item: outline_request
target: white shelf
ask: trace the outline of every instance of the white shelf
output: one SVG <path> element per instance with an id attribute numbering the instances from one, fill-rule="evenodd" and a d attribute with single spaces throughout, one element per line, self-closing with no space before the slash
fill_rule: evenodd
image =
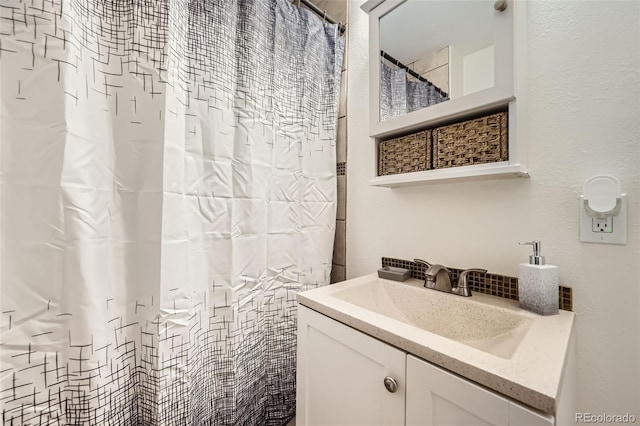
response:
<path id="1" fill-rule="evenodd" d="M 378 138 L 387 138 L 394 135 L 427 128 L 436 127 L 445 123 L 464 120 L 471 116 L 486 112 L 493 112 L 498 108 L 505 107 L 516 98 L 510 94 L 493 88 L 455 99 L 415 111 L 374 124 L 370 131 L 370 136 Z"/>
<path id="2" fill-rule="evenodd" d="M 369 181 L 369 185 L 394 188 L 398 187 L 432 183 L 440 183 L 454 181 L 472 180 L 497 179 L 523 177 L 529 178 L 529 175 L 524 167 L 520 165 L 511 165 L 506 162 L 494 163 L 424 171 L 383 176 L 377 176 Z"/>

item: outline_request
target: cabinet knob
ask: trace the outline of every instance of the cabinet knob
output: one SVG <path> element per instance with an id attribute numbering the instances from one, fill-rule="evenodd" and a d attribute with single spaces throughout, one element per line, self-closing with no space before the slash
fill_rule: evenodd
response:
<path id="1" fill-rule="evenodd" d="M 507 9 L 507 0 L 499 0 L 494 3 L 494 9 L 498 11 L 502 12 Z"/>
<path id="2" fill-rule="evenodd" d="M 393 378 L 389 376 L 388 376 L 384 378 L 384 385 L 387 391 L 391 393 L 395 393 L 398 389 L 398 385 L 397 381 Z"/>

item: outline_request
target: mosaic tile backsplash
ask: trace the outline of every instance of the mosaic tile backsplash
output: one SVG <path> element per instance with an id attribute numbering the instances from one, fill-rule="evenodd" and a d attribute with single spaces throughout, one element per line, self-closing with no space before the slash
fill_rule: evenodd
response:
<path id="1" fill-rule="evenodd" d="M 490 273 L 483 274 L 474 272 L 469 274 L 469 286 L 472 292 L 477 292 L 496 296 L 514 300 L 518 300 L 518 278 L 502 275 Z M 425 266 L 412 261 L 392 258 L 382 257 L 382 267 L 387 266 L 405 268 L 412 271 L 412 278 L 420 279 L 424 279 Z M 573 311 L 572 287 L 559 286 L 559 309 Z M 457 282 L 458 276 L 465 269 L 461 269 L 446 267 L 451 271 L 453 283 Z"/>

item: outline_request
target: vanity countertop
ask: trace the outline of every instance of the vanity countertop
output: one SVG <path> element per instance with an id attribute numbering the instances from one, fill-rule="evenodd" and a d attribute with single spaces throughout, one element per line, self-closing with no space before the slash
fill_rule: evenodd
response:
<path id="1" fill-rule="evenodd" d="M 381 279 L 376 274 L 372 274 L 339 283 L 299 293 L 297 299 L 299 303 L 351 327 L 495 391 L 549 414 L 555 414 L 559 395 L 564 363 L 568 353 L 575 313 L 561 310 L 558 315 L 542 316 L 520 309 L 516 301 L 478 293 L 468 298 L 422 288 L 422 280 L 411 279 L 402 283 Z M 412 286 L 409 292 L 424 291 L 431 298 L 437 301 L 438 321 L 442 321 L 446 330 L 446 323 L 460 321 L 460 316 L 465 315 L 466 307 L 474 310 L 474 304 L 490 305 L 507 314 L 511 313 L 525 319 L 528 328 L 520 336 L 516 349 L 503 357 L 426 330 L 403 319 L 408 312 L 401 312 L 405 308 L 401 305 L 393 307 L 393 315 L 387 315 L 370 303 L 348 302 L 343 295 L 348 294 L 373 283 L 382 286 Z M 367 298 L 366 292 L 358 297 Z"/>

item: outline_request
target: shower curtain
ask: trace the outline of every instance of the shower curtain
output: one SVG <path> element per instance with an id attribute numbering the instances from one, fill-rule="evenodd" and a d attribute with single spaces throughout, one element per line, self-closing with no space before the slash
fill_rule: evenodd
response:
<path id="1" fill-rule="evenodd" d="M 283 424 L 295 414 L 296 292 L 329 283 L 336 205 L 335 143 L 339 82 L 344 46 L 336 27 L 282 0 L 4 0 L 0 5 L 0 295 L 1 299 L 0 398 L 3 425 L 188 425 Z"/>
<path id="2" fill-rule="evenodd" d="M 436 90 L 434 86 L 424 81 L 410 80 L 406 70 L 402 68 L 398 69 L 392 68 L 383 61 L 381 62 L 380 95 L 380 120 L 383 121 L 395 117 L 401 116 L 414 111 L 449 100 L 449 96 L 444 96 Z"/>

